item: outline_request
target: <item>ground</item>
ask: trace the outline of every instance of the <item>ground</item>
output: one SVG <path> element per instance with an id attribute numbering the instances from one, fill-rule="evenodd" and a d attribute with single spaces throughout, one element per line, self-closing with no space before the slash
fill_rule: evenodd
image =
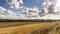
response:
<path id="1" fill-rule="evenodd" d="M 60 21 L 56 21 L 54 22 L 0 22 L 0 34 L 60 34 L 60 22 L 59 24 Z"/>

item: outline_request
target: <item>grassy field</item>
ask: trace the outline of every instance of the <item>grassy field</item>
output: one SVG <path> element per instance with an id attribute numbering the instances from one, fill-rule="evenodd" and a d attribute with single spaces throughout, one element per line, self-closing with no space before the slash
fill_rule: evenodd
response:
<path id="1" fill-rule="evenodd" d="M 0 22 L 0 34 L 60 34 L 60 21 L 56 21 L 54 22 Z"/>

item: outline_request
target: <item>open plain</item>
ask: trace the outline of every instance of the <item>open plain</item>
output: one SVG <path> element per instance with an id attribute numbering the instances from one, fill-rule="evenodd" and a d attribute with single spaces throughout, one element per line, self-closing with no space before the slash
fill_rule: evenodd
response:
<path id="1" fill-rule="evenodd" d="M 0 34 L 60 34 L 60 21 L 56 21 L 54 22 L 0 22 Z"/>

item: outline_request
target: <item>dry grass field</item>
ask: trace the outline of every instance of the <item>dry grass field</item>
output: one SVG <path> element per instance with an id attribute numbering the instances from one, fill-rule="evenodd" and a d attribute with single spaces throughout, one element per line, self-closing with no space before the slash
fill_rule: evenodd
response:
<path id="1" fill-rule="evenodd" d="M 60 34 L 60 21 L 56 21 L 54 22 L 0 22 L 0 34 Z"/>

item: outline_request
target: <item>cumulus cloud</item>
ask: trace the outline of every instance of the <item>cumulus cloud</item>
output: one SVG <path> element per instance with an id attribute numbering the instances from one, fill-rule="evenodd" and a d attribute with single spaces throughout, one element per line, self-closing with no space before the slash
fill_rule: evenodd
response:
<path id="1" fill-rule="evenodd" d="M 53 2 L 52 2 L 48 0 L 44 0 L 44 2 L 42 4 L 43 8 L 41 9 L 45 11 L 44 12 L 46 15 L 47 13 L 50 14 L 60 14 L 60 0 L 53 0 Z"/>
<path id="2" fill-rule="evenodd" d="M 47 21 L 47 19 L 56 20 L 60 20 L 60 15 L 49 14 L 47 15 L 42 17 L 42 19 L 46 19 Z"/>
<path id="3" fill-rule="evenodd" d="M 27 17 L 38 17 L 39 11 L 40 10 L 36 7 L 32 8 L 25 8 L 23 12 Z"/>
<path id="4" fill-rule="evenodd" d="M 60 12 L 58 8 L 55 7 L 59 7 L 60 7 L 60 5 L 59 5 L 60 0 L 59 1 L 59 2 L 55 3 L 57 2 L 55 1 L 58 1 L 59 0 L 55 0 L 54 1 L 54 2 L 48 1 L 50 0 L 45 0 L 42 5 L 43 6 L 42 10 L 45 12 L 42 14 L 46 14 L 41 18 L 44 19 L 53 19 L 57 20 L 60 19 Z M 58 11 L 56 11 L 57 8 Z M 58 6 L 56 5 L 58 4 Z M 55 8 L 56 8 L 56 9 L 55 10 Z"/>
<path id="5" fill-rule="evenodd" d="M 26 18 L 24 14 L 17 14 L 10 10 L 8 10 L 2 7 L 0 7 L 0 19 L 26 19 L 27 17 Z"/>
<path id="6" fill-rule="evenodd" d="M 55 4 L 55 9 L 54 9 L 57 14 L 57 11 L 59 15 L 60 11 L 60 0 L 54 0 L 56 1 Z"/>
<path id="7" fill-rule="evenodd" d="M 23 0 L 11 0 L 11 2 L 8 2 L 8 0 L 6 0 L 7 4 L 8 5 L 12 8 L 17 8 L 15 9 L 22 8 L 24 7 L 20 5 L 23 4 Z"/>
<path id="8" fill-rule="evenodd" d="M 60 11 L 57 11 L 57 10 L 59 10 L 60 8 L 59 9 L 57 7 L 60 7 L 59 5 L 57 5 L 57 3 L 55 3 L 55 0 L 54 3 L 50 2 L 49 0 L 47 0 L 42 3 L 43 8 L 42 9 L 39 9 L 39 8 L 35 7 L 34 8 L 24 8 L 24 10 L 22 12 L 20 12 L 20 14 L 16 14 L 16 13 L 14 13 L 13 11 L 10 10 L 7 10 L 5 8 L 2 7 L 0 7 L 0 19 L 52 19 L 52 20 L 59 20 L 60 19 Z M 16 8 L 17 9 L 17 8 L 21 8 L 19 5 L 20 5 L 20 3 L 23 4 L 23 1 L 22 0 L 11 0 L 11 2 L 8 2 L 8 4 L 11 8 Z M 55 7 L 57 8 L 55 9 Z M 54 13 L 56 13 L 55 15 Z M 56 12 L 55 12 L 56 9 Z M 59 3 L 58 4 L 59 4 Z M 59 14 L 58 14 L 59 13 Z"/>
<path id="9" fill-rule="evenodd" d="M 55 4 L 56 6 L 55 1 L 53 2 L 49 2 L 51 1 L 47 0 L 45 1 L 44 1 L 42 5 L 44 7 L 40 10 L 36 7 L 32 9 L 33 8 L 25 8 L 25 12 L 24 13 L 28 18 L 26 19 L 43 19 L 48 20 L 46 19 L 58 20 L 60 19 L 60 14 L 57 13 L 60 13 L 60 12 L 56 11 L 55 13 Z M 42 17 L 41 18 L 41 16 L 42 16 Z"/>
<path id="10" fill-rule="evenodd" d="M 6 10 L 5 8 L 1 7 L 0 8 L 0 14 L 5 15 L 16 15 L 16 13 L 14 13 L 14 12 L 10 10 Z"/>
<path id="11" fill-rule="evenodd" d="M 4 9 L 6 8 L 0 7 L 0 19 L 11 19 L 16 18 L 16 16 L 17 14 L 13 12 L 10 10 L 8 10 Z"/>
<path id="12" fill-rule="evenodd" d="M 42 4 L 44 11 L 44 13 L 48 13 L 50 11 L 48 9 L 49 7 L 52 3 L 48 0 L 44 0 L 44 2 Z"/>

